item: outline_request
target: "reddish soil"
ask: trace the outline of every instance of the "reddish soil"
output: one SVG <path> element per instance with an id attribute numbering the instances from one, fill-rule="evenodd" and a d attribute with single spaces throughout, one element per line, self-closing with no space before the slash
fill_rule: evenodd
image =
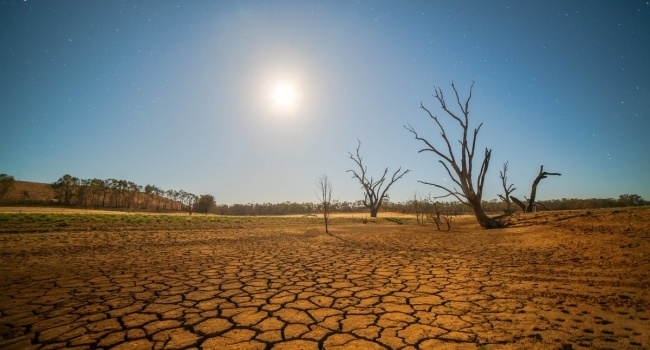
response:
<path id="1" fill-rule="evenodd" d="M 320 349 L 476 349 L 480 346 L 489 349 L 650 349 L 650 208 L 634 209 L 551 212 L 511 216 L 509 229 L 482 231 L 469 217 L 455 218 L 450 232 L 437 232 L 430 226 L 416 226 L 413 219 L 373 220 L 364 225 L 359 219 L 334 218 L 330 235 L 324 234 L 318 218 L 193 218 L 178 222 L 173 220 L 128 221 L 122 225 L 105 218 L 72 219 L 72 214 L 0 214 L 0 297 L 0 348 L 12 349 L 99 348 L 132 349 Z M 55 215 L 57 220 L 42 219 L 36 215 Z"/>

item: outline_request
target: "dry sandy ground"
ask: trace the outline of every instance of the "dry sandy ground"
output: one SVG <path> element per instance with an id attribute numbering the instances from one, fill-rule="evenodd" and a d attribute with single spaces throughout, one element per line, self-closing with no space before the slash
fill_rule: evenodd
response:
<path id="1" fill-rule="evenodd" d="M 50 232 L 32 233 L 0 223 L 0 232 L 19 232 L 0 234 L 0 348 L 13 349 L 100 348 L 133 349 L 167 348 L 242 349 L 549 349 L 650 349 L 650 208 L 569 212 L 550 212 L 511 217 L 511 228 L 483 232 L 469 219 L 456 219 L 450 232 L 437 232 L 430 226 L 420 227 L 405 219 L 372 221 L 365 225 L 351 219 L 334 221 L 331 235 L 324 234 L 319 220 L 293 219 L 297 222 L 267 218 L 188 229 L 142 228 L 81 230 L 75 223 Z"/>

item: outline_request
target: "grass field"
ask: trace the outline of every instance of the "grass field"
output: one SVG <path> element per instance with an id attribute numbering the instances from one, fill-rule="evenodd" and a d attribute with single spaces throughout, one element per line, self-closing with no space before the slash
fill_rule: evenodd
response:
<path id="1" fill-rule="evenodd" d="M 63 348 L 172 349 L 441 349 L 511 349 L 650 348 L 650 208 L 518 214 L 509 218 L 510 228 L 485 232 L 468 216 L 455 218 L 450 232 L 438 232 L 430 225 L 418 226 L 413 217 L 395 214 L 362 222 L 363 216 L 333 216 L 330 235 L 324 233 L 321 217 L 229 217 L 209 215 L 172 215 L 1 207 L 0 213 L 0 348 L 15 349 Z"/>

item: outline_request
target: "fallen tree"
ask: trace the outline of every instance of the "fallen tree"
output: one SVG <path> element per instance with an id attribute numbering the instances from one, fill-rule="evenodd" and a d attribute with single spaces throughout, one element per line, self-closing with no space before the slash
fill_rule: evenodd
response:
<path id="1" fill-rule="evenodd" d="M 525 204 L 515 197 L 510 197 L 514 203 L 518 205 L 524 212 L 529 213 L 533 212 L 535 205 L 540 204 L 535 202 L 536 197 L 537 187 L 541 180 L 546 178 L 549 176 L 561 176 L 561 173 L 555 173 L 547 172 L 543 171 L 543 165 L 540 166 L 540 171 L 538 175 L 533 182 L 530 196 L 528 200 L 528 204 Z"/>

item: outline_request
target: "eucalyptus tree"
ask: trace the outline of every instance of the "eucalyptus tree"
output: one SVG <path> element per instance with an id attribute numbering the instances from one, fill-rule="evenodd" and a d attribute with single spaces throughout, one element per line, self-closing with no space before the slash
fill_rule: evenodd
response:
<path id="1" fill-rule="evenodd" d="M 55 193 L 60 202 L 61 201 L 66 205 L 70 205 L 79 179 L 68 174 L 65 174 L 55 182 L 51 184 L 51 186 L 55 192 Z"/>
<path id="2" fill-rule="evenodd" d="M 499 228 L 503 225 L 496 220 L 487 216 L 482 206 L 483 187 L 491 156 L 491 149 L 485 148 L 483 159 L 476 178 L 476 185 L 474 185 L 474 159 L 476 142 L 482 123 L 471 132 L 469 125 L 469 104 L 472 97 L 473 83 L 470 88 L 469 95 L 463 103 L 453 82 L 452 87 L 460 113 L 452 111 L 448 106 L 441 88 L 436 87 L 434 96 L 447 116 L 457 123 L 460 128 L 461 137 L 458 141 L 457 150 L 453 145 L 439 117 L 435 115 L 421 103 L 421 107 L 436 124 L 445 147 L 434 146 L 435 143 L 419 135 L 411 125 L 404 126 L 408 131 L 414 135 L 415 139 L 423 143 L 425 147 L 418 152 L 431 152 L 438 158 L 452 182 L 454 187 L 445 186 L 431 182 L 419 181 L 421 183 L 433 186 L 442 190 L 447 193 L 435 198 L 442 198 L 451 196 L 472 209 L 479 224 L 486 229 Z"/>
<path id="3" fill-rule="evenodd" d="M 408 203 L 408 207 L 410 207 L 416 215 L 416 220 L 419 225 L 424 225 L 425 215 L 424 211 L 426 202 L 422 198 L 422 197 L 416 190 L 413 194 L 412 199 Z"/>
<path id="4" fill-rule="evenodd" d="M 14 177 L 6 174 L 0 174 L 0 199 L 2 199 L 9 191 L 15 187 L 15 181 Z"/>
<path id="5" fill-rule="evenodd" d="M 107 193 L 110 195 L 109 200 L 109 206 L 116 207 L 118 207 L 120 198 L 119 193 L 119 180 L 111 178 L 105 180 L 105 186 L 106 184 Z"/>
<path id="6" fill-rule="evenodd" d="M 191 193 L 189 193 L 183 190 L 179 190 L 181 191 L 178 191 L 178 195 L 177 199 L 180 201 L 181 205 L 181 209 L 187 211 L 191 215 L 194 210 L 194 208 L 195 204 L 199 197 Z"/>
<path id="7" fill-rule="evenodd" d="M 156 186 L 153 186 L 153 195 L 156 202 L 156 210 L 161 210 L 164 202 L 164 195 L 165 191 L 160 188 Z"/>
<path id="8" fill-rule="evenodd" d="M 354 161 L 358 168 L 358 171 L 352 169 L 346 171 L 352 174 L 352 178 L 356 179 L 361 185 L 364 191 L 364 199 L 361 203 L 370 210 L 371 217 L 376 217 L 379 210 L 384 200 L 388 195 L 387 193 L 391 186 L 405 175 L 411 171 L 407 169 L 401 172 L 401 167 L 394 172 L 391 178 L 387 181 L 386 177 L 388 173 L 388 166 L 384 171 L 381 177 L 376 179 L 368 175 L 367 166 L 363 164 L 363 159 L 360 153 L 361 142 L 359 139 L 355 154 L 348 152 L 350 159 Z"/>
<path id="9" fill-rule="evenodd" d="M 82 206 L 87 206 L 88 196 L 90 193 L 91 187 L 90 189 L 91 180 L 89 179 L 80 179 L 77 181 L 76 188 L 76 201 L 77 205 Z"/>
<path id="10" fill-rule="evenodd" d="M 163 210 L 166 210 L 168 204 L 170 207 L 170 209 L 174 209 L 171 207 L 171 203 L 173 195 L 173 189 L 168 189 L 170 190 L 163 191 L 163 193 L 165 200 L 163 204 Z"/>
<path id="11" fill-rule="evenodd" d="M 99 197 L 100 195 L 104 196 L 105 185 L 103 180 L 95 178 L 93 178 L 92 180 L 91 178 L 89 185 L 90 189 L 89 189 L 91 197 L 91 205 L 94 206 L 99 206 Z M 103 207 L 103 202 L 102 205 Z"/>
<path id="12" fill-rule="evenodd" d="M 561 174 L 559 173 L 555 173 L 547 172 L 543 171 L 543 165 L 541 165 L 540 168 L 538 175 L 533 182 L 528 206 L 527 207 L 525 211 L 529 213 L 533 211 L 533 207 L 535 204 L 536 197 L 537 191 L 537 187 L 540 181 L 543 179 L 547 178 L 549 176 L 561 176 Z"/>
<path id="13" fill-rule="evenodd" d="M 119 180 L 118 182 L 121 201 L 121 207 L 126 207 L 129 205 L 130 195 L 129 186 L 129 182 L 126 180 Z"/>
<path id="14" fill-rule="evenodd" d="M 187 206 L 186 209 L 189 213 L 189 215 L 192 215 L 192 213 L 195 209 L 196 204 L 199 198 L 200 197 L 196 195 L 191 193 L 186 193 L 186 202 Z M 216 208 L 216 203 L 215 206 Z"/>
<path id="15" fill-rule="evenodd" d="M 155 186 L 147 184 L 146 186 L 145 184 L 143 191 L 144 191 L 143 202 L 143 209 L 145 209 L 146 210 L 150 202 L 154 195 Z"/>
<path id="16" fill-rule="evenodd" d="M 104 185 L 103 186 L 102 207 L 106 206 L 106 205 L 110 206 L 111 205 L 111 201 L 114 196 L 113 195 L 113 191 L 114 193 L 112 186 L 113 179 L 107 179 L 103 180 Z M 108 204 L 107 201 L 107 197 L 108 199 Z"/>
<path id="17" fill-rule="evenodd" d="M 529 213 L 533 212 L 537 204 L 542 204 L 536 202 L 537 187 L 542 179 L 544 179 L 550 176 L 562 176 L 558 173 L 545 172 L 543 169 L 543 165 L 541 165 L 540 170 L 536 178 L 534 179 L 531 190 L 530 197 L 527 204 L 525 204 L 515 197 L 511 197 L 516 204 L 521 207 L 524 212 Z"/>
<path id="18" fill-rule="evenodd" d="M 512 213 L 511 204 L 511 199 L 510 195 L 515 189 L 513 184 L 507 185 L 507 178 L 508 162 L 506 161 L 503 165 L 503 170 L 501 171 L 499 176 L 501 180 L 504 191 L 504 195 L 498 194 L 498 195 L 506 204 L 506 213 L 508 214 Z"/>
<path id="19" fill-rule="evenodd" d="M 127 181 L 126 186 L 127 200 L 126 198 L 127 206 L 127 207 L 134 208 L 138 207 L 138 203 L 139 195 L 142 190 L 142 186 L 138 185 L 135 183 L 131 181 Z"/>
<path id="20" fill-rule="evenodd" d="M 321 205 L 323 209 L 323 216 L 325 228 L 325 232 L 329 233 L 328 226 L 329 222 L 329 218 L 332 210 L 332 192 L 333 190 L 331 182 L 326 174 L 323 174 L 319 179 L 317 183 L 317 196 Z"/>
<path id="21" fill-rule="evenodd" d="M 197 212 L 205 213 L 206 215 L 210 212 L 216 210 L 216 204 L 214 196 L 208 194 L 206 195 L 201 195 L 198 199 L 195 206 Z"/>

